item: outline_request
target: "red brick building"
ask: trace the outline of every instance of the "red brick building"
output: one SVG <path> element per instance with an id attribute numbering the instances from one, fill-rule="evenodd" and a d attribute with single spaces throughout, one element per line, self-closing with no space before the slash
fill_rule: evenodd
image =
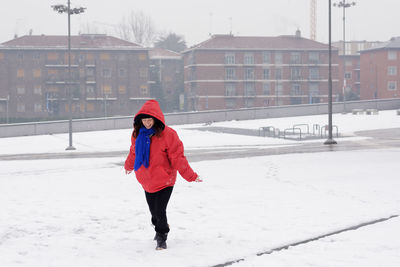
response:
<path id="1" fill-rule="evenodd" d="M 116 115 L 131 115 L 142 105 L 145 100 L 150 99 L 150 92 L 148 84 L 148 69 L 149 63 L 148 50 L 136 44 L 106 35 L 90 35 L 71 36 L 71 67 L 72 77 L 70 86 L 73 97 L 72 109 L 74 118 L 107 116 Z M 4 121 L 6 117 L 14 121 L 24 119 L 66 118 L 69 111 L 67 92 L 68 67 L 67 36 L 42 36 L 25 36 L 11 40 L 0 45 L 0 119 Z"/>
<path id="2" fill-rule="evenodd" d="M 365 100 L 371 99 L 398 98 L 400 95 L 400 49 L 400 37 L 392 38 L 391 40 L 373 48 L 361 51 L 360 61 L 361 75 L 361 80 L 360 99 Z"/>
<path id="3" fill-rule="evenodd" d="M 360 91 L 361 85 L 360 74 L 361 70 L 360 65 L 360 51 L 371 48 L 382 43 L 374 40 L 373 42 L 367 41 L 347 41 L 345 45 L 345 56 L 343 53 L 343 40 L 338 42 L 333 42 L 332 45 L 338 49 L 339 57 L 338 79 L 339 81 L 338 85 L 341 90 L 340 96 L 340 100 L 343 100 L 343 92 L 346 96 L 345 100 L 356 100 L 360 99 Z"/>
<path id="4" fill-rule="evenodd" d="M 200 110 L 223 109 L 250 107 L 261 107 L 279 105 L 315 103 L 328 101 L 328 45 L 300 37 L 300 30 L 295 36 L 261 37 L 245 37 L 229 35 L 214 35 L 209 39 L 183 52 L 184 60 L 186 106 L 188 110 Z M 333 47 L 332 54 L 333 99 L 337 99 L 340 93 L 338 89 L 338 52 Z"/>

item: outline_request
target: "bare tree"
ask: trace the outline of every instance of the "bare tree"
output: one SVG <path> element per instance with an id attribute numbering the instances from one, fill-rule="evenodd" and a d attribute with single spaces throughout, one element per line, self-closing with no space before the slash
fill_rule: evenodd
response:
<path id="1" fill-rule="evenodd" d="M 125 17 L 122 19 L 117 31 L 120 38 L 137 43 L 144 46 L 150 46 L 154 41 L 156 37 L 156 32 L 155 27 L 153 21 L 150 16 L 145 15 L 142 11 L 131 11 L 130 15 L 126 19 Z"/>

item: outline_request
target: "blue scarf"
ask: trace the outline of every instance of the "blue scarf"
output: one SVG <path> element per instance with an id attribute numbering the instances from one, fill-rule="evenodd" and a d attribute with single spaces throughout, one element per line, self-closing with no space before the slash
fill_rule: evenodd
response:
<path id="1" fill-rule="evenodd" d="M 153 128 L 148 129 L 144 127 L 142 127 L 139 132 L 139 134 L 135 142 L 135 157 L 134 170 L 137 171 L 142 165 L 146 168 L 150 167 L 149 166 L 149 161 L 150 147 L 151 141 L 150 137 L 156 132 Z"/>

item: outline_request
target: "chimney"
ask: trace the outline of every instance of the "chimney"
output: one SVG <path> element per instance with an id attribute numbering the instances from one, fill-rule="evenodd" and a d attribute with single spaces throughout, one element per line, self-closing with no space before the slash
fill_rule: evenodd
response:
<path id="1" fill-rule="evenodd" d="M 301 37 L 301 31 L 298 29 L 297 28 L 295 35 L 298 39 L 299 38 Z"/>

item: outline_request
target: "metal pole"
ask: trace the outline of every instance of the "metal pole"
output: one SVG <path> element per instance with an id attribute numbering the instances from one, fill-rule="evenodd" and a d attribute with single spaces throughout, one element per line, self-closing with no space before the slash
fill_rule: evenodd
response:
<path id="1" fill-rule="evenodd" d="M 71 39 L 70 18 L 71 13 L 70 4 L 70 0 L 68 0 L 68 6 L 67 10 L 68 16 L 68 70 L 67 91 L 68 98 L 69 112 L 69 146 L 65 149 L 68 150 L 74 150 L 77 148 L 73 147 L 72 136 L 72 102 L 71 81 Z"/>
<path id="2" fill-rule="evenodd" d="M 346 5 L 345 0 L 343 0 L 343 91 L 343 113 L 346 113 L 346 91 L 345 93 L 346 87 L 346 76 L 345 78 L 346 70 L 346 57 L 345 32 L 345 13 Z"/>
<path id="3" fill-rule="evenodd" d="M 6 107 L 6 122 L 8 125 L 9 121 L 9 105 L 10 95 L 7 96 Z"/>
<path id="4" fill-rule="evenodd" d="M 331 56 L 332 52 L 331 39 L 331 0 L 329 0 L 329 58 L 329 66 L 328 91 L 329 89 L 328 98 L 328 122 L 329 138 L 323 143 L 328 145 L 337 144 L 337 142 L 333 140 L 332 133 L 332 69 Z"/>

